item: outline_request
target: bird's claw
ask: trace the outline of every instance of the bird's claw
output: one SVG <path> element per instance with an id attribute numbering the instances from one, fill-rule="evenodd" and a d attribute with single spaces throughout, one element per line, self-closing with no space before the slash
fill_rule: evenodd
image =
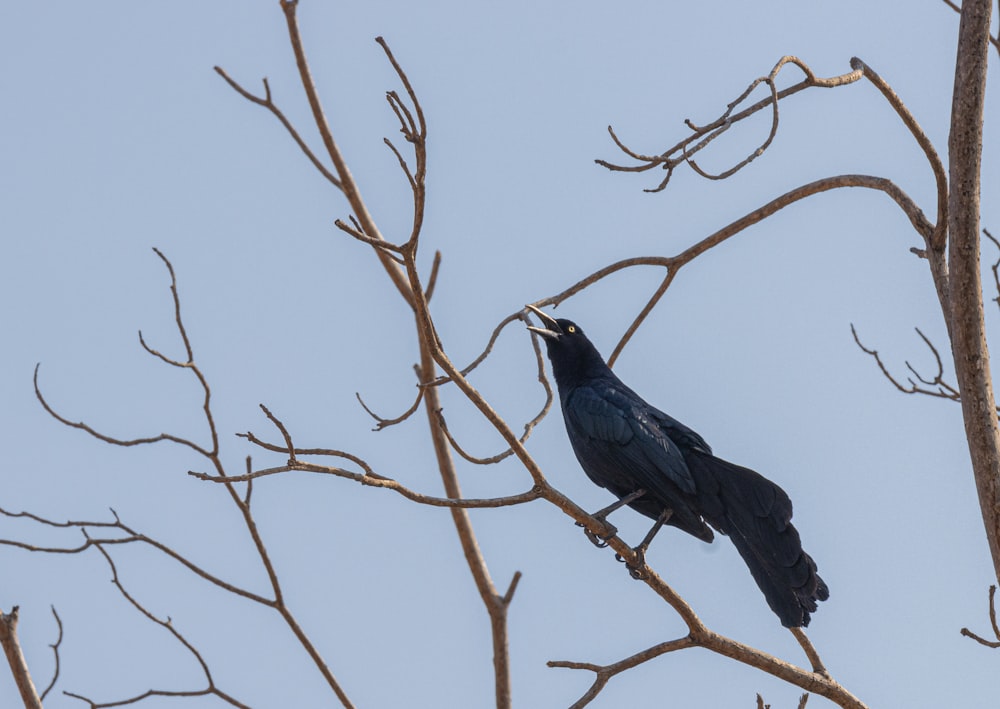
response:
<path id="1" fill-rule="evenodd" d="M 638 567 L 627 565 L 627 568 L 631 577 L 636 580 L 645 580 L 648 576 L 644 562 L 642 567 Z"/>
<path id="2" fill-rule="evenodd" d="M 631 577 L 636 580 L 643 580 L 648 578 L 647 568 L 645 560 L 645 549 L 641 547 L 637 547 L 632 549 L 636 557 L 636 564 L 632 564 L 626 561 L 626 559 L 616 552 L 615 559 L 620 562 L 625 563 L 628 571 Z"/>
<path id="3" fill-rule="evenodd" d="M 583 523 L 577 522 L 576 526 L 583 528 L 585 535 L 590 542 L 599 548 L 604 548 L 608 546 L 609 540 L 617 535 L 617 528 L 604 520 L 604 523 L 608 530 L 607 534 L 602 535 L 596 534 L 587 528 Z"/>

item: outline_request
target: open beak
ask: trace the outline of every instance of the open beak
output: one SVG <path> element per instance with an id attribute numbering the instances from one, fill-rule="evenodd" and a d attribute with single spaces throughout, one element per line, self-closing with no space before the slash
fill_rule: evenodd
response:
<path id="1" fill-rule="evenodd" d="M 548 339 L 557 339 L 563 335 L 562 330 L 556 320 L 535 306 L 528 304 L 525 307 L 536 315 L 542 322 L 545 327 L 541 328 L 530 326 L 526 328 Z"/>

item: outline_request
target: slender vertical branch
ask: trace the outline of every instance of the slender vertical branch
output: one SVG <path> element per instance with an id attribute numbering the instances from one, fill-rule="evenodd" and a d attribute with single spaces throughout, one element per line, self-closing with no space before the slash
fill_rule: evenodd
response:
<path id="1" fill-rule="evenodd" d="M 303 87 L 306 93 L 314 121 L 320 133 L 322 141 L 333 164 L 337 175 L 341 182 L 341 188 L 364 231 L 370 238 L 383 239 L 362 198 L 348 166 L 336 143 L 324 113 L 311 73 L 302 43 L 296 16 L 298 0 L 281 0 L 281 7 L 284 13 L 291 43 Z M 376 248 L 375 252 L 392 281 L 406 302 L 412 306 L 412 297 L 402 270 L 383 250 Z"/>
<path id="2" fill-rule="evenodd" d="M 52 606 L 51 610 L 56 622 L 58 631 L 57 640 L 49 647 L 53 650 L 54 662 L 54 667 L 52 679 L 41 695 L 41 701 L 44 701 L 46 697 L 56 684 L 59 678 L 60 670 L 60 648 L 63 638 L 63 629 L 62 622 L 54 606 Z"/>
<path id="3" fill-rule="evenodd" d="M 467 510 L 460 508 L 452 508 L 451 513 L 466 562 L 471 572 L 477 589 L 486 607 L 492 632 L 496 701 L 498 709 L 510 708 L 511 704 L 508 641 L 506 614 L 507 605 L 497 591 L 479 547 Z M 462 495 L 449 444 L 436 412 L 441 408 L 437 387 L 427 387 L 424 399 L 424 404 L 436 457 L 446 494 L 449 498 L 460 498 Z M 429 342 L 421 337 L 421 373 L 423 381 L 431 381 L 437 372 Z"/>
<path id="4" fill-rule="evenodd" d="M 0 611 L 0 646 L 2 646 L 17 687 L 26 709 L 42 709 L 42 705 L 21 649 L 16 630 L 18 622 L 19 607 L 15 606 L 8 615 Z"/>
<path id="5" fill-rule="evenodd" d="M 965 427 L 981 510 L 996 576 L 1000 580 L 1000 440 L 985 332 L 980 256 L 980 210 L 982 134 L 992 0 L 965 0 L 961 12 L 949 143 L 950 185 L 948 224 L 950 241 L 948 254 L 951 285 L 951 312 L 946 314 L 952 325 L 952 347 Z"/>
<path id="6" fill-rule="evenodd" d="M 416 155 L 417 169 L 411 172 L 399 152 L 390 144 L 413 190 L 414 202 L 412 234 L 401 249 L 403 256 L 402 264 L 383 248 L 375 247 L 375 252 L 393 283 L 403 298 L 414 310 L 426 312 L 428 298 L 432 289 L 420 285 L 416 265 L 416 254 L 426 195 L 424 185 L 426 171 L 425 150 L 426 127 L 422 109 L 410 82 L 385 41 L 377 39 L 402 82 L 413 107 L 412 113 L 394 91 L 388 94 L 390 106 L 399 119 L 407 141 L 413 144 Z M 493 640 L 497 707 L 506 709 L 511 704 L 506 617 L 507 602 L 496 590 L 481 552 L 466 510 L 452 507 L 451 513 L 465 558 L 490 618 Z M 358 231 L 370 240 L 376 242 L 384 240 L 336 143 L 323 111 L 302 44 L 296 16 L 297 0 L 281 0 L 301 82 L 306 93 L 315 122 L 334 167 L 342 190 L 357 220 Z M 439 469 L 448 497 L 459 498 L 461 493 L 448 442 L 437 414 L 440 404 L 436 388 L 427 387 L 423 399 Z M 436 379 L 435 353 L 438 344 L 432 325 L 425 327 L 418 314 L 417 334 L 421 352 L 420 365 L 421 380 L 427 382 Z"/>

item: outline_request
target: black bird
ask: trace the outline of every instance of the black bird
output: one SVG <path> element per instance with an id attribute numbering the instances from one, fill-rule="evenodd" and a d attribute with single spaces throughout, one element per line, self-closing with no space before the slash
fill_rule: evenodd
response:
<path id="1" fill-rule="evenodd" d="M 792 504 L 785 491 L 756 472 L 715 457 L 702 436 L 646 402 L 615 375 L 579 326 L 567 319 L 554 319 L 533 306 L 526 306 L 542 320 L 545 328 L 528 327 L 544 338 L 559 393 L 565 425 L 576 456 L 589 479 L 617 496 L 620 500 L 595 514 L 600 519 L 625 504 L 657 522 L 636 550 L 641 559 L 650 541 L 663 524 L 674 526 L 708 543 L 714 539 L 712 528 L 730 537 L 772 609 L 784 627 L 807 626 L 818 602 L 828 599 L 829 589 L 817 573 L 816 562 L 803 550 L 797 529 L 791 524 Z M 640 569 L 630 568 L 634 576 L 641 577 Z"/>

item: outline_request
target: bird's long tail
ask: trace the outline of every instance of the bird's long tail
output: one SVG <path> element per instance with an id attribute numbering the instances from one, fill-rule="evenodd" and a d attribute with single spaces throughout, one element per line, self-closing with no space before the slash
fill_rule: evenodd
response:
<path id="1" fill-rule="evenodd" d="M 791 523 L 792 505 L 787 495 L 780 487 L 754 471 L 694 450 L 684 457 L 697 484 L 699 501 L 705 520 L 732 540 L 766 599 L 769 606 L 785 627 L 807 626 L 818 602 L 826 600 L 829 595 L 828 587 L 818 574 L 815 562 L 803 549 L 798 531 Z"/>

